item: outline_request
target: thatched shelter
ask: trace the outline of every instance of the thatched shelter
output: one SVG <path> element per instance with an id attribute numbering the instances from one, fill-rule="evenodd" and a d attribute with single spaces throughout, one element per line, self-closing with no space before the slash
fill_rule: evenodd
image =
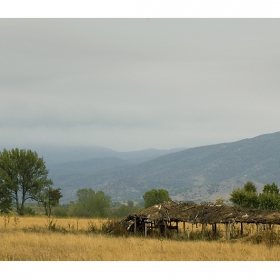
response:
<path id="1" fill-rule="evenodd" d="M 225 205 L 209 204 L 193 204 L 181 202 L 177 202 L 169 201 L 144 209 L 137 213 L 130 215 L 121 221 L 121 225 L 131 232 L 143 232 L 146 236 L 148 231 L 159 228 L 161 232 L 166 232 L 167 229 L 174 229 L 178 231 L 178 223 L 183 222 L 183 230 L 185 233 L 185 223 L 197 224 L 201 224 L 202 228 L 206 225 L 212 225 L 212 229 L 215 233 L 217 224 L 225 224 L 226 230 L 226 236 L 229 240 L 229 225 L 232 224 L 240 223 L 240 230 L 243 235 L 243 223 L 253 223 L 257 225 L 263 225 L 262 229 L 267 225 L 270 227 L 275 224 L 280 225 L 280 212 L 254 209 L 247 209 Z"/>

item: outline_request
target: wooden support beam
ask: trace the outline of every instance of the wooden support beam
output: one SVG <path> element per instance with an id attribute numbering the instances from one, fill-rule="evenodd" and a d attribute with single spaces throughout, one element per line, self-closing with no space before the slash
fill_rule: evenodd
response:
<path id="1" fill-rule="evenodd" d="M 145 235 L 146 238 L 147 236 L 147 223 L 144 223 Z"/>
<path id="2" fill-rule="evenodd" d="M 136 234 L 137 225 L 136 222 L 136 216 L 134 219 L 134 234 Z"/>
<path id="3" fill-rule="evenodd" d="M 187 231 L 188 239 L 190 238 L 190 229 L 188 227 Z"/>
<path id="4" fill-rule="evenodd" d="M 185 220 L 183 223 L 183 231 L 185 235 L 186 229 L 185 224 Z"/>
<path id="5" fill-rule="evenodd" d="M 242 237 L 243 235 L 243 223 L 241 221 L 240 226 L 240 233 Z"/>
<path id="6" fill-rule="evenodd" d="M 233 222 L 231 225 L 230 236 L 233 237 L 234 237 L 234 234 L 235 232 L 234 233 L 235 225 Z"/>
<path id="7" fill-rule="evenodd" d="M 227 240 L 230 240 L 230 234 L 229 227 L 229 223 L 225 223 L 225 236 Z"/>
<path id="8" fill-rule="evenodd" d="M 179 233 L 178 222 L 179 221 L 176 221 L 177 233 Z"/>
<path id="9" fill-rule="evenodd" d="M 213 223 L 212 226 L 212 232 L 215 233 L 216 233 L 216 223 Z"/>
<path id="10" fill-rule="evenodd" d="M 201 232 L 203 235 L 205 232 L 205 225 L 206 224 L 202 223 L 202 227 Z"/>

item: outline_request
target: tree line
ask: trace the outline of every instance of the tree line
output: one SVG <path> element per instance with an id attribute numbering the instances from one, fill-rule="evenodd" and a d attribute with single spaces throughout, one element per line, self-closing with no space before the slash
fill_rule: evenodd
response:
<path id="1" fill-rule="evenodd" d="M 280 200 L 279 187 L 275 183 L 269 184 L 265 184 L 261 193 L 258 193 L 255 184 L 251 181 L 249 181 L 241 188 L 234 189 L 230 195 L 229 201 L 233 203 L 234 205 L 246 208 L 252 208 L 264 210 L 280 210 Z"/>
<path id="2" fill-rule="evenodd" d="M 0 154 L 0 213 L 9 213 L 15 205 L 16 211 L 19 215 L 29 214 L 31 208 L 25 207 L 27 201 L 35 201 L 44 208 L 45 213 L 48 217 L 53 213 L 58 216 L 95 217 L 106 217 L 110 216 L 123 217 L 137 212 L 143 208 L 138 205 L 134 205 L 134 201 L 127 201 L 127 204 L 114 205 L 110 197 L 105 195 L 103 191 L 95 191 L 90 188 L 86 189 L 79 189 L 76 194 L 77 198 L 76 202 L 71 201 L 69 205 L 59 205 L 59 201 L 62 197 L 61 190 L 52 187 L 53 183 L 48 177 L 48 173 L 43 158 L 39 158 L 37 153 L 30 150 L 20 150 L 16 148 L 11 150 L 4 149 Z M 264 185 L 263 189 L 261 193 L 257 193 L 257 188 L 253 182 L 249 181 L 241 188 L 234 189 L 230 195 L 229 201 L 234 205 L 246 208 L 251 208 L 267 210 L 280 210 L 280 191 L 278 186 L 274 183 Z M 163 189 L 153 189 L 148 191 L 142 196 L 145 208 L 171 200 L 168 191 Z"/>

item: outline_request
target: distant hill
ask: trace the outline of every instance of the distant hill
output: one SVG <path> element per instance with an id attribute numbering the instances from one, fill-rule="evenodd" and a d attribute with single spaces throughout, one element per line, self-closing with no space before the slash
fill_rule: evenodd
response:
<path id="1" fill-rule="evenodd" d="M 162 188 L 167 189 L 174 200 L 197 201 L 213 201 L 218 197 L 228 198 L 232 189 L 243 186 L 249 180 L 254 181 L 261 192 L 262 184 L 275 182 L 280 185 L 280 132 L 277 132 L 235 142 L 198 147 L 171 153 L 137 164 L 132 164 L 119 158 L 108 159 L 107 168 L 93 168 L 93 164 L 100 165 L 96 160 L 92 161 L 76 163 L 76 167 L 61 166 L 62 171 L 50 169 L 50 176 L 53 180 L 56 187 L 61 187 L 64 197 L 64 201 L 75 200 L 75 192 L 80 188 L 92 188 L 96 190 L 102 190 L 114 200 L 125 201 L 129 199 L 139 200 L 146 191 L 153 188 Z"/>
<path id="2" fill-rule="evenodd" d="M 48 168 L 51 164 L 52 165 L 77 161 L 82 162 L 80 161 L 102 158 L 117 158 L 125 160 L 129 163 L 138 163 L 150 160 L 155 158 L 169 153 L 179 151 L 187 148 L 179 148 L 166 150 L 154 149 L 138 150 L 140 151 L 120 152 L 116 151 L 107 148 L 94 146 L 88 147 L 60 145 L 33 145 L 16 147 L 12 146 L 3 146 L 2 144 L 1 151 L 5 148 L 8 149 L 16 148 L 23 149 L 31 149 L 32 151 L 36 151 L 39 157 L 43 157 L 46 164 Z"/>

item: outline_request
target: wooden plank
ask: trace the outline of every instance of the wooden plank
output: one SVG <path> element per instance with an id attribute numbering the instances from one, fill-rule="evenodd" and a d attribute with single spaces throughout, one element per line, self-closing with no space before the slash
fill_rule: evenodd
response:
<path id="1" fill-rule="evenodd" d="M 144 223 L 145 235 L 146 238 L 147 236 L 147 225 L 148 224 Z"/>

